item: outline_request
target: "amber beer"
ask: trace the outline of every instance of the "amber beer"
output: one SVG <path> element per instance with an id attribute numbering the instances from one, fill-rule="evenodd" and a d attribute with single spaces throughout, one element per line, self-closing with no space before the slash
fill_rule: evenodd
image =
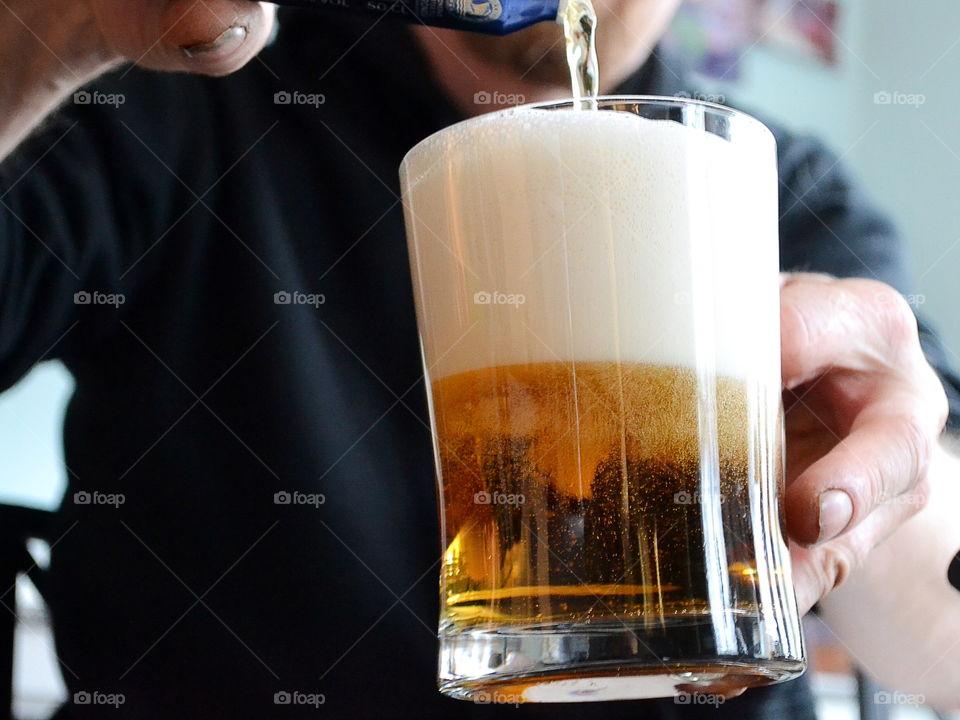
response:
<path id="1" fill-rule="evenodd" d="M 600 112 L 574 111 L 578 104 L 511 110 L 463 123 L 429 138 L 407 155 L 402 170 L 408 236 L 434 434 L 442 526 L 440 689 L 464 700 L 502 696 L 521 703 L 658 697 L 692 692 L 721 694 L 794 677 L 804 670 L 803 648 L 777 499 L 783 483 L 774 144 L 767 130 L 747 116 L 689 101 L 607 100 Z"/>
<path id="2" fill-rule="evenodd" d="M 444 573 L 445 622 L 457 629 L 507 619 L 518 624 L 661 615 L 668 612 L 707 615 L 710 609 L 704 562 L 697 428 L 697 381 L 689 369 L 637 364 L 597 363 L 549 363 L 492 368 L 455 375 L 432 383 L 446 515 Z M 742 382 L 720 378 L 717 387 L 718 422 L 725 439 L 719 467 L 720 501 L 747 506 L 749 464 L 744 439 L 748 436 L 747 389 Z M 730 576 L 744 598 L 742 609 L 756 612 L 752 543 L 744 543 Z M 734 529 L 750 541 L 749 522 Z"/>

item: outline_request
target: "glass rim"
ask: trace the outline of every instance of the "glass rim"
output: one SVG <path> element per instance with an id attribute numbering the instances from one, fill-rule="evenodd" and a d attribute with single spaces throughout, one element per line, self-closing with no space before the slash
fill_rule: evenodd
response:
<path id="1" fill-rule="evenodd" d="M 597 98 L 598 105 L 633 104 L 668 107 L 683 107 L 700 106 L 716 115 L 731 118 L 740 118 L 751 121 L 769 131 L 768 126 L 756 117 L 744 111 L 722 104 L 691 97 L 675 96 L 641 95 L 602 95 Z M 572 98 L 562 100 L 537 102 L 514 106 L 518 109 L 557 109 L 568 106 L 572 107 L 579 101 Z"/>
<path id="2" fill-rule="evenodd" d="M 747 112 L 718 103 L 692 98 L 673 96 L 643 95 L 602 95 L 597 98 L 598 107 L 603 108 L 620 104 L 629 104 L 675 108 L 698 107 L 715 116 L 742 123 L 766 136 L 776 144 L 776 139 L 771 129 L 763 122 Z M 561 110 L 566 108 L 573 109 L 579 101 L 574 98 L 527 103 L 502 108 L 489 113 L 485 113 L 464 119 L 433 132 L 418 142 L 405 154 L 401 163 L 402 168 L 410 157 L 429 141 L 458 127 L 480 121 L 492 115 L 530 110 Z"/>

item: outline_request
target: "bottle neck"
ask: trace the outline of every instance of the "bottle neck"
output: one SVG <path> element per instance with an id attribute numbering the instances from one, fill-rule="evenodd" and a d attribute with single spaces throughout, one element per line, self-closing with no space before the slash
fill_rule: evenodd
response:
<path id="1" fill-rule="evenodd" d="M 556 21 L 565 0 L 277 0 L 279 4 L 304 7 L 333 12 L 342 11 L 387 16 L 436 27 L 455 29 L 494 35 L 506 35 L 541 22 Z"/>

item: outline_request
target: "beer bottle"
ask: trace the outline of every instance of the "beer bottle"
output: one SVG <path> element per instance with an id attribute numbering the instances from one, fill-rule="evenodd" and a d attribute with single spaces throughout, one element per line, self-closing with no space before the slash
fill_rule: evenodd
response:
<path id="1" fill-rule="evenodd" d="M 471 31 L 494 35 L 505 35 L 543 21 L 556 21 L 568 0 L 274 0 L 282 5 L 304 7 L 333 12 L 341 11 L 390 16 L 437 27 Z"/>

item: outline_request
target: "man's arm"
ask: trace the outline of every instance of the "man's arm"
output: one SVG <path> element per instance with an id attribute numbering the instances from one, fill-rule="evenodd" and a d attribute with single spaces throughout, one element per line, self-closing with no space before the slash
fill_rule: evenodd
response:
<path id="1" fill-rule="evenodd" d="M 904 245 L 890 222 L 846 175 L 837 158 L 815 141 L 780 133 L 782 254 L 785 268 L 878 280 L 900 292 L 901 298 L 881 286 L 858 294 L 856 281 L 841 282 L 839 308 L 816 310 L 831 285 L 808 288 L 806 300 L 787 291 L 786 302 L 807 312 L 812 326 L 821 321 L 825 335 L 837 334 L 840 341 L 824 372 L 803 386 L 786 419 L 798 432 L 788 436 L 788 475 L 794 478 L 819 459 L 851 444 L 846 437 L 858 414 L 850 409 L 852 400 L 879 407 L 873 414 L 903 418 L 906 427 L 927 426 L 927 431 L 903 433 L 831 470 L 826 485 L 842 485 L 846 479 L 836 471 L 845 469 L 851 474 L 878 464 L 873 490 L 857 497 L 858 484 L 853 485 L 854 505 L 876 507 L 872 513 L 858 512 L 860 519 L 835 541 L 794 548 L 802 576 L 812 554 L 820 552 L 821 593 L 829 592 L 834 582 L 843 584 L 821 601 L 825 619 L 852 650 L 862 667 L 893 689 L 925 694 L 928 700 L 948 707 L 960 703 L 956 679 L 960 662 L 960 594 L 947 583 L 946 568 L 960 547 L 960 528 L 955 519 L 960 500 L 960 462 L 952 449 L 932 441 L 933 422 L 939 418 L 941 398 L 925 379 L 919 348 L 937 373 L 950 402 L 949 427 L 960 428 L 960 381 L 941 343 L 926 325 L 909 322 L 903 295 L 912 294 Z M 870 392 L 859 392 L 857 384 L 874 382 L 883 374 L 895 379 L 902 391 L 885 391 L 880 383 Z M 792 347 L 788 322 L 785 326 L 786 359 L 804 352 Z M 876 372 L 862 372 L 865 363 L 880 359 Z M 914 454 L 917 468 L 895 467 Z M 872 358 L 856 358 L 857 352 L 871 348 Z M 891 333 L 891 322 L 905 332 Z M 792 393 L 784 397 L 791 408 Z M 803 283 L 791 292 L 803 292 Z"/>
<path id="2" fill-rule="evenodd" d="M 135 279 L 132 274 L 121 281 L 147 243 L 153 243 L 190 204 L 190 198 L 176 198 L 164 168 L 136 136 L 136 117 L 156 110 L 156 97 L 141 98 L 142 108 L 128 106 L 124 121 L 106 121 L 111 110 L 98 104 L 78 105 L 53 112 L 80 87 L 127 59 L 148 67 L 218 74 L 236 69 L 254 55 L 266 41 L 272 25 L 273 10 L 247 0 L 57 0 L 4 0 L 0 5 L 0 229 L 0 392 L 13 384 L 39 360 L 62 357 L 92 341 L 108 314 L 83 305 L 83 291 L 125 292 Z M 210 145 L 216 131 L 193 120 L 197 102 L 167 114 L 164 140 L 183 148 L 185 137 Z M 171 103 L 185 98 L 170 86 L 180 84 L 175 78 L 157 77 L 152 84 L 169 88 Z M 240 39 L 227 30 L 243 27 Z M 84 332 L 71 332 L 82 319 Z M 189 179 L 189 168 L 177 170 Z"/>
<path id="3" fill-rule="evenodd" d="M 127 59 L 153 69 L 195 72 L 218 75 L 234 71 L 250 60 L 267 43 L 273 23 L 273 6 L 241 0 L 206 0 L 200 3 L 182 0 L 6 0 L 0 8 L 0 105 L 0 160 L 6 158 L 34 129 L 74 91 Z"/>
<path id="4" fill-rule="evenodd" d="M 38 124 L 75 90 L 110 69 L 120 59 L 90 39 L 96 37 L 98 30 L 90 8 L 86 3 L 50 3 L 27 0 L 27 2 L 11 2 L 7 10 L 0 9 L 0 67 L 5 68 L 0 78 L 0 104 L 5 110 L 0 116 L 0 160 L 7 157 L 33 130 Z"/>
<path id="5" fill-rule="evenodd" d="M 886 687 L 905 693 L 924 696 L 927 703 L 943 709 L 960 709 L 960 592 L 947 581 L 947 567 L 960 549 L 960 523 L 957 518 L 960 502 L 960 440 L 951 437 L 935 451 L 930 468 L 930 499 L 925 508 L 870 554 L 864 566 L 854 573 L 846 583 L 821 602 L 821 615 L 840 638 L 862 668 Z M 911 502 L 908 494 L 901 500 Z"/>

